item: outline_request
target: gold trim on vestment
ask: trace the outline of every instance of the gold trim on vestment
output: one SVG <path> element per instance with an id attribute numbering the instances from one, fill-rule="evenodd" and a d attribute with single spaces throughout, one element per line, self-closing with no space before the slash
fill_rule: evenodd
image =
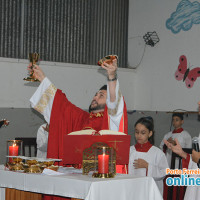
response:
<path id="1" fill-rule="evenodd" d="M 118 99 L 116 107 L 113 109 L 108 108 L 108 114 L 112 116 L 116 115 L 118 110 L 119 104 L 122 97 L 121 91 L 119 89 L 118 92 Z"/>
<path id="2" fill-rule="evenodd" d="M 103 117 L 104 116 L 104 112 L 92 113 L 91 111 L 89 118 L 93 118 L 94 117 L 98 118 L 99 117 Z"/>
<path id="3" fill-rule="evenodd" d="M 57 89 L 52 83 L 45 91 L 42 95 L 42 96 L 39 101 L 34 108 L 36 110 L 41 113 L 43 113 L 50 100 L 54 97 L 57 90 Z"/>

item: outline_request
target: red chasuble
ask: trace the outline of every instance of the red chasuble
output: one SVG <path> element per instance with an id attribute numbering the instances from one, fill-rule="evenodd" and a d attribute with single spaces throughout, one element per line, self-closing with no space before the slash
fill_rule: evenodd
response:
<path id="1" fill-rule="evenodd" d="M 91 128 L 97 131 L 109 129 L 109 118 L 106 106 L 103 113 L 92 114 L 85 111 L 77 107 L 68 100 L 66 96 L 62 91 L 58 89 L 55 96 L 51 113 L 50 124 L 48 143 L 47 158 L 56 158 L 63 159 L 63 149 L 68 147 L 63 147 L 63 136 L 70 133 L 75 131 L 79 131 L 87 128 Z M 121 131 L 127 134 L 128 132 L 128 125 L 126 105 L 124 101 L 124 112 L 120 124 L 120 131 Z M 45 195 L 45 200 L 55 200 L 68 199 L 64 198 L 58 197 Z M 124 173 L 124 166 L 117 166 L 117 173 Z M 60 165 L 64 164 L 61 161 L 59 164 Z"/>

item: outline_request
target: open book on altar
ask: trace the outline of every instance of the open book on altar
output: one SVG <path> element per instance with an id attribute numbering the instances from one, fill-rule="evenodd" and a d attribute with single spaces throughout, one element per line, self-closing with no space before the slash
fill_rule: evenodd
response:
<path id="1" fill-rule="evenodd" d="M 83 156 L 83 152 L 86 148 L 90 148 L 93 144 L 98 143 L 104 143 L 110 147 L 114 148 L 116 152 L 116 164 L 121 164 L 119 165 L 128 164 L 129 160 L 130 141 L 131 137 L 131 136 L 124 133 L 115 131 L 107 130 L 102 130 L 98 132 L 94 131 L 96 130 L 89 129 L 89 130 L 76 131 L 64 136 L 64 156 L 63 163 L 66 164 L 82 164 Z"/>
<path id="2" fill-rule="evenodd" d="M 96 130 L 92 129 L 87 129 L 85 130 L 77 131 L 69 133 L 68 135 L 126 135 L 125 133 L 121 132 L 114 131 L 110 130 L 101 130 L 97 132 Z"/>

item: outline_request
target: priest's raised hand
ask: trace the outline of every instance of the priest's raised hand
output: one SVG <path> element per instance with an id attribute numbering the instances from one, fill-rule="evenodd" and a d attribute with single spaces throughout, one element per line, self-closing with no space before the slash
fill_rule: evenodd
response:
<path id="1" fill-rule="evenodd" d="M 31 62 L 28 67 L 29 73 L 32 74 L 33 72 L 33 76 L 36 80 L 37 78 L 41 83 L 45 77 L 45 75 L 41 68 L 37 65 L 33 65 L 33 67 Z"/>
<path id="2" fill-rule="evenodd" d="M 117 63 L 117 59 L 114 59 L 112 63 L 110 64 L 109 64 L 105 62 L 104 61 L 102 65 L 100 66 L 107 71 L 107 79 L 109 87 L 110 99 L 111 102 L 114 102 L 116 99 L 115 91 L 117 82 L 117 67 L 118 69 Z"/>

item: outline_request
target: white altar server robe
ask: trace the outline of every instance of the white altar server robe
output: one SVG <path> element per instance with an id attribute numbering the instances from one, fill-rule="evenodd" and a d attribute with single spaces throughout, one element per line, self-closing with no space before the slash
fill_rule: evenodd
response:
<path id="1" fill-rule="evenodd" d="M 46 124 L 44 124 L 40 126 L 37 133 L 37 140 L 36 138 L 37 146 L 37 157 L 40 158 L 46 158 L 47 156 L 47 151 L 48 141 L 48 137 L 49 133 L 46 131 L 45 131 L 43 127 L 46 127 Z"/>
<path id="2" fill-rule="evenodd" d="M 140 152 L 136 151 L 135 147 L 133 146 L 130 147 L 129 164 L 128 168 L 129 174 L 131 174 L 142 177 L 146 176 L 153 177 L 161 193 L 162 196 L 163 194 L 163 180 L 166 175 L 166 168 L 168 168 L 168 163 L 165 154 L 158 148 L 154 146 L 151 147 L 148 152 Z M 134 159 L 140 159 L 138 158 L 143 159 L 148 162 L 148 170 L 147 173 L 145 168 L 135 169 L 133 165 Z"/>

